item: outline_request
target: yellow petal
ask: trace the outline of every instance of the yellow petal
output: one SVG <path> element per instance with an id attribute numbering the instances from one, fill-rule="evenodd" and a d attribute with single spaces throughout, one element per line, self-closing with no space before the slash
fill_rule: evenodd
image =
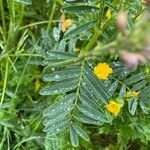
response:
<path id="1" fill-rule="evenodd" d="M 114 115 L 118 115 L 121 110 L 122 105 L 121 104 L 114 101 L 110 101 L 106 106 L 107 110 L 114 114 Z"/>
<path id="2" fill-rule="evenodd" d="M 103 80 L 107 80 L 109 75 L 113 72 L 112 68 L 106 63 L 100 63 L 94 67 L 94 73 L 98 78 Z"/>

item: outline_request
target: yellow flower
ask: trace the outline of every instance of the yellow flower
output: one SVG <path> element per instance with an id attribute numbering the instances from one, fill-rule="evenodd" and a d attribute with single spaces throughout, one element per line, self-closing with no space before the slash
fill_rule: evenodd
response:
<path id="1" fill-rule="evenodd" d="M 64 32 L 69 28 L 72 26 L 72 22 L 71 19 L 65 19 L 65 15 L 63 15 L 61 16 L 62 28 L 62 32 Z"/>
<path id="2" fill-rule="evenodd" d="M 106 106 L 107 110 L 114 114 L 114 115 L 118 115 L 119 111 L 120 112 L 122 105 L 121 104 L 114 101 L 110 101 Z"/>
<path id="3" fill-rule="evenodd" d="M 108 67 L 110 66 L 106 63 L 99 63 L 98 65 L 94 67 L 94 73 L 98 78 L 103 80 L 107 80 L 110 73 L 111 74 L 113 71 L 111 67 Z"/>
<path id="4" fill-rule="evenodd" d="M 138 91 L 139 92 L 133 91 L 128 91 L 125 95 L 126 98 L 133 97 L 138 97 L 138 96 L 140 92 Z"/>
<path id="5" fill-rule="evenodd" d="M 111 16 L 111 12 L 110 7 L 107 11 L 105 16 L 108 18 L 111 18 L 112 14 Z"/>

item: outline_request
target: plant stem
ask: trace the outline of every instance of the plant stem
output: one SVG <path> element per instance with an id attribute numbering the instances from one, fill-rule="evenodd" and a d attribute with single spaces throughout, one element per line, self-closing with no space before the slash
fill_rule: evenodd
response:
<path id="1" fill-rule="evenodd" d="M 105 0 L 102 0 L 101 2 L 101 6 L 102 8 L 99 14 L 99 18 L 101 18 L 99 20 L 100 28 L 102 28 L 102 24 L 104 16 L 104 12 L 105 4 Z"/>
<path id="2" fill-rule="evenodd" d="M 26 57 L 30 56 L 33 57 L 42 57 L 42 55 L 38 54 L 30 54 L 27 53 L 23 54 L 11 54 L 7 56 L 12 57 L 21 56 Z"/>
<path id="3" fill-rule="evenodd" d="M 116 78 L 112 76 L 110 77 L 116 81 L 118 81 L 121 85 L 125 86 L 125 88 L 129 91 L 130 91 L 131 94 L 134 98 L 134 93 L 132 89 L 123 82 Z M 138 96 L 137 99 L 139 99 Z"/>
<path id="4" fill-rule="evenodd" d="M 7 83 L 8 73 L 9 63 L 7 58 L 6 61 L 5 72 L 3 86 L 1 99 L 0 105 L 1 103 L 1 106 L 4 100 L 6 88 Z"/>
<path id="5" fill-rule="evenodd" d="M 28 53 L 24 54 L 8 54 L 6 53 L 1 56 L 0 57 L 0 61 L 1 61 L 6 58 L 9 57 L 20 57 L 18 56 L 25 57 L 41 57 L 42 59 L 43 56 L 39 54 L 26 54 Z"/>
<path id="6" fill-rule="evenodd" d="M 97 27 L 95 30 L 95 32 L 93 36 L 90 40 L 89 42 L 83 50 L 83 52 L 85 52 L 89 51 L 89 50 L 95 43 L 99 37 L 101 33 L 98 29 Z"/>
<path id="7" fill-rule="evenodd" d="M 56 0 L 54 0 L 53 3 L 52 10 L 50 14 L 51 14 L 49 18 L 49 22 L 47 27 L 47 31 L 49 31 L 51 27 L 52 21 L 56 8 Z"/>
<path id="8" fill-rule="evenodd" d="M 45 21 L 41 21 L 33 23 L 20 27 L 19 30 L 22 30 L 26 28 L 31 27 L 37 25 L 50 23 L 49 22 L 48 20 Z"/>
<path id="9" fill-rule="evenodd" d="M 16 45 L 17 41 L 17 37 L 19 32 L 19 29 L 22 23 L 24 12 L 24 5 L 22 5 L 17 9 L 19 9 L 18 12 L 16 10 L 14 1 L 10 0 L 7 0 L 7 4 L 9 9 L 10 18 L 9 27 L 7 39 L 5 51 L 9 51 L 14 49 Z M 18 20 L 16 20 L 16 15 L 18 18 Z"/>
<path id="10" fill-rule="evenodd" d="M 82 61 L 81 69 L 78 83 L 77 89 L 76 96 L 74 104 L 74 109 L 72 111 L 71 116 L 73 116 L 76 108 L 77 106 L 78 101 L 80 92 L 80 88 L 82 83 L 84 72 L 85 61 Z"/>
<path id="11" fill-rule="evenodd" d="M 99 51 L 95 50 L 97 51 L 92 51 L 84 53 L 83 52 L 80 56 L 79 54 L 79 57 L 66 60 L 59 62 L 54 63 L 49 65 L 44 69 L 46 69 L 59 66 L 64 66 L 64 65 L 76 63 L 82 61 L 80 60 L 88 59 L 92 59 L 93 56 L 97 56 L 95 57 L 99 56 L 98 57 L 104 53 L 104 50 L 108 49 L 107 50 L 107 54 L 111 49 L 111 48 L 117 45 L 117 42 L 115 41 L 113 42 L 112 42 L 106 45 L 99 49 Z M 106 54 L 106 51 L 105 52 Z"/>
<path id="12" fill-rule="evenodd" d="M 16 34 L 15 32 L 14 34 L 15 24 L 15 14 L 14 10 L 15 12 L 14 8 L 15 10 L 14 6 L 14 2 L 11 1 L 13 0 L 7 0 L 7 4 L 9 9 L 9 13 L 10 17 L 9 15 L 10 19 L 9 26 L 7 38 L 5 49 L 5 51 L 10 51 L 8 50 L 13 49 L 14 45 L 14 38 Z"/>
<path id="13" fill-rule="evenodd" d="M 0 0 L 0 6 L 2 19 L 2 25 L 4 37 L 6 38 L 6 29 L 5 16 L 4 9 L 3 0 Z"/>
<path id="14" fill-rule="evenodd" d="M 6 139 L 7 127 L 4 127 L 3 135 L 3 139 L 2 137 L 0 145 L 0 150 L 2 150 L 3 147 Z M 1 132 L 1 134 L 2 134 L 2 133 Z"/>
<path id="15" fill-rule="evenodd" d="M 17 31 L 19 31 L 20 26 L 21 26 L 24 15 L 23 16 L 24 12 L 24 5 L 21 5 L 20 15 L 19 16 L 19 20 L 17 22 L 18 27 L 17 25 Z"/>
<path id="16" fill-rule="evenodd" d="M 94 35 L 93 36 L 90 40 L 89 42 L 83 50 L 83 52 L 86 52 L 90 50 L 90 49 L 95 43 L 98 39 L 101 33 L 103 27 L 102 23 L 104 12 L 105 2 L 106 1 L 102 0 L 102 9 L 101 13 L 99 13 L 98 21 L 99 20 L 98 24 L 100 24 L 100 26 L 97 26 L 95 29 Z"/>

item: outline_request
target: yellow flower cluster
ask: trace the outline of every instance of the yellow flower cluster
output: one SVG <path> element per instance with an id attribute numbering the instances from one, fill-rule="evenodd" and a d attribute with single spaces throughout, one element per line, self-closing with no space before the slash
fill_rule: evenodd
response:
<path id="1" fill-rule="evenodd" d="M 138 96 L 140 92 L 138 91 L 139 92 L 133 91 L 128 91 L 125 95 L 126 98 L 133 97 L 138 97 Z"/>
<path id="2" fill-rule="evenodd" d="M 62 28 L 62 32 L 64 32 L 69 28 L 72 26 L 72 22 L 71 19 L 65 19 L 65 15 L 63 15 L 61 16 Z"/>
<path id="3" fill-rule="evenodd" d="M 106 63 L 99 63 L 98 65 L 94 67 L 94 73 L 98 78 L 103 80 L 107 80 L 109 75 L 113 72 L 112 68 Z"/>
<path id="4" fill-rule="evenodd" d="M 114 114 L 114 115 L 118 115 L 121 109 L 122 105 L 121 104 L 114 101 L 110 101 L 106 106 L 107 110 Z"/>

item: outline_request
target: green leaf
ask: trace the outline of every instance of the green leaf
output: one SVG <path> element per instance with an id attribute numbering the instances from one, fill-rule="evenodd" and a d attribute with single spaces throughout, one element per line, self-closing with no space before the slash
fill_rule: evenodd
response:
<path id="1" fill-rule="evenodd" d="M 44 120 L 43 125 L 44 123 L 45 129 L 44 127 L 44 131 L 48 132 L 49 135 L 56 134 L 68 127 L 69 123 L 69 116 L 68 116 L 70 113 L 73 107 L 73 103 L 75 98 L 75 94 L 74 93 L 72 94 L 66 95 L 66 96 L 57 102 L 50 106 L 45 110 L 43 114 Z"/>
<path id="2" fill-rule="evenodd" d="M 60 145 L 59 140 L 60 139 L 56 136 L 51 136 L 47 135 L 45 138 L 45 144 L 44 142 L 45 148 L 45 150 L 59 150 L 59 145 L 60 147 L 59 143 Z"/>
<path id="3" fill-rule="evenodd" d="M 71 108 L 73 103 L 75 99 L 75 94 L 73 93 L 68 95 L 67 95 L 63 98 L 52 105 L 51 105 L 44 111 L 43 115 L 44 117 L 48 117 L 52 119 L 53 118 L 57 117 L 57 116 L 62 114 L 60 112 L 70 111 L 70 107 Z"/>
<path id="4" fill-rule="evenodd" d="M 142 80 L 146 78 L 147 74 L 145 73 L 139 73 L 135 75 L 134 75 L 127 79 L 125 81 L 126 84 L 130 85 L 137 82 Z"/>
<path id="5" fill-rule="evenodd" d="M 124 97 L 126 93 L 126 89 L 125 85 L 123 85 L 120 90 L 119 92 L 119 96 L 120 98 L 124 98 Z"/>
<path id="6" fill-rule="evenodd" d="M 144 80 L 142 81 L 141 81 L 138 83 L 134 85 L 132 89 L 135 90 L 140 90 L 146 86 L 147 82 Z"/>
<path id="7" fill-rule="evenodd" d="M 51 58 L 46 58 L 43 60 L 43 64 L 46 65 L 52 64 L 64 61 L 64 59 L 57 59 L 53 58 L 55 59 Z"/>
<path id="8" fill-rule="evenodd" d="M 64 35 L 64 39 L 70 39 L 76 37 L 78 35 L 86 33 L 84 32 L 96 26 L 97 22 L 98 21 L 92 21 L 87 23 L 86 23 L 72 30 L 66 34 Z"/>
<path id="9" fill-rule="evenodd" d="M 140 101 L 140 107 L 145 114 L 148 114 L 149 113 L 148 109 L 144 103 L 145 102 Z"/>
<path id="10" fill-rule="evenodd" d="M 67 59 L 74 58 L 77 56 L 75 54 L 67 52 L 57 51 L 51 51 L 47 53 L 46 58 L 47 58 L 51 59 L 49 58 L 54 59 L 59 59 L 57 60 L 61 59 L 63 60 Z"/>
<path id="11" fill-rule="evenodd" d="M 94 6 L 82 5 L 78 5 L 80 6 L 70 6 L 62 8 L 62 11 L 65 13 L 78 14 L 93 13 L 97 13 L 99 10 L 99 8 Z"/>
<path id="12" fill-rule="evenodd" d="M 86 95 L 88 98 L 89 99 L 93 101 L 100 106 L 99 102 L 98 104 L 98 99 L 96 99 L 94 95 L 93 96 L 93 92 L 92 94 L 88 89 L 85 88 L 87 87 L 84 87 L 85 85 L 83 81 L 84 86 L 82 86 L 80 91 L 81 95 Z"/>
<path id="13" fill-rule="evenodd" d="M 107 80 L 103 81 L 103 83 L 108 90 L 109 86 L 110 88 L 111 82 L 110 80 Z"/>
<path id="14" fill-rule="evenodd" d="M 110 86 L 108 89 L 109 95 L 109 97 L 112 97 L 117 89 L 118 85 L 118 81 L 114 81 Z"/>
<path id="15" fill-rule="evenodd" d="M 122 79 L 123 79 L 128 76 L 130 72 L 127 67 L 119 67 L 113 70 L 113 76 L 116 76 Z"/>
<path id="16" fill-rule="evenodd" d="M 93 95 L 94 96 L 99 100 L 99 99 L 104 103 L 106 104 L 108 102 L 109 96 L 108 91 L 103 82 L 100 80 L 94 75 L 92 70 L 87 66 L 86 65 L 85 76 L 85 80 L 84 78 L 86 85 L 85 83 L 85 87 L 89 90 L 87 91 L 90 91 Z"/>
<path id="17" fill-rule="evenodd" d="M 80 137 L 86 141 L 90 142 L 88 141 L 90 141 L 89 137 L 85 131 L 76 124 L 74 123 L 73 122 L 72 126 L 75 131 Z"/>
<path id="18" fill-rule="evenodd" d="M 65 49 L 65 42 L 61 41 L 62 43 L 57 44 L 56 46 L 56 50 L 50 51 L 46 53 L 46 56 L 43 61 L 43 64 L 48 65 L 55 63 L 64 61 L 68 59 L 72 59 L 77 57 L 77 56 L 76 54 L 71 52 L 65 52 L 60 50 L 63 49 L 61 50 Z"/>
<path id="19" fill-rule="evenodd" d="M 83 114 L 76 114 L 78 115 L 74 116 L 77 120 L 83 123 L 96 125 L 100 125 L 103 123 L 100 121 L 98 121 L 88 117 Z"/>
<path id="20" fill-rule="evenodd" d="M 63 118 L 64 118 L 68 115 L 69 115 L 72 109 L 73 108 L 67 108 L 62 111 L 59 111 L 53 114 L 57 117 L 54 117 L 52 119 L 52 115 L 51 117 L 47 116 L 47 118 L 43 121 L 43 125 L 45 126 L 49 126 L 58 122 Z M 57 116 L 56 115 L 57 113 Z"/>
<path id="21" fill-rule="evenodd" d="M 92 99 L 91 99 L 87 96 L 83 94 L 79 96 L 79 98 L 83 105 L 87 106 L 92 108 L 99 109 L 99 107 L 98 103 L 97 103 Z"/>
<path id="22" fill-rule="evenodd" d="M 13 1 L 18 2 L 25 5 L 31 5 L 32 4 L 30 0 L 15 0 Z"/>
<path id="23" fill-rule="evenodd" d="M 34 58 L 30 59 L 31 60 L 27 63 L 31 65 L 44 66 L 46 64 L 44 64 L 42 59 L 37 59 L 39 58 L 33 59 Z"/>
<path id="24" fill-rule="evenodd" d="M 0 120 L 0 125 L 1 125 L 8 128 L 14 128 L 14 125 L 11 123 L 7 121 L 4 121 Z"/>
<path id="25" fill-rule="evenodd" d="M 71 79 L 75 80 L 72 78 L 79 78 L 80 70 L 80 68 L 76 66 L 77 67 L 73 67 L 69 69 L 65 69 L 60 71 L 56 71 L 52 73 L 48 74 L 44 74 L 43 79 L 45 81 L 62 81 L 70 79 Z"/>
<path id="26" fill-rule="evenodd" d="M 84 87 L 90 91 L 93 96 L 97 98 L 96 99 L 100 100 L 104 103 L 107 103 L 108 101 L 109 96 L 107 92 L 107 90 L 102 81 L 101 80 L 97 80 L 95 76 L 94 76 L 90 73 L 89 73 L 84 77 L 85 83 L 86 83 Z"/>
<path id="27" fill-rule="evenodd" d="M 67 128 L 69 125 L 69 119 L 68 118 L 64 118 L 55 123 L 50 125 L 45 126 L 44 130 L 42 131 L 48 132 L 49 135 L 55 135 Z"/>
<path id="28" fill-rule="evenodd" d="M 130 98 L 128 101 L 128 109 L 131 115 L 134 115 L 136 111 L 138 102 L 137 103 L 137 98 Z"/>
<path id="29" fill-rule="evenodd" d="M 140 96 L 149 96 L 150 94 L 150 86 L 148 86 L 146 87 L 140 91 Z"/>
<path id="30" fill-rule="evenodd" d="M 61 82 L 57 82 L 49 85 L 50 86 L 44 87 L 42 90 L 41 88 L 40 94 L 43 95 L 56 95 L 64 93 L 70 91 L 74 90 L 77 86 L 78 80 L 76 79 L 72 80 L 68 80 L 66 82 L 66 80 Z"/>
<path id="31" fill-rule="evenodd" d="M 60 38 L 60 36 L 61 30 L 59 28 L 55 27 L 53 29 L 53 36 L 56 42 L 58 42 Z"/>
<path id="32" fill-rule="evenodd" d="M 83 106 L 85 105 L 78 104 L 77 108 L 80 110 L 78 111 L 80 111 L 84 114 L 90 118 L 91 118 L 98 121 L 104 122 L 108 122 L 108 120 L 104 114 L 99 111 L 95 109 L 93 109 L 89 107 Z"/>
<path id="33" fill-rule="evenodd" d="M 118 61 L 119 62 L 115 61 L 117 62 L 111 62 L 110 65 L 113 69 L 121 67 L 124 67 L 124 64 L 122 62 Z"/>
<path id="34" fill-rule="evenodd" d="M 87 3 L 97 1 L 95 0 L 65 0 L 65 2 L 70 3 Z"/>
<path id="35" fill-rule="evenodd" d="M 79 146 L 79 141 L 77 133 L 75 131 L 71 125 L 70 130 L 70 138 L 72 146 L 77 147 Z"/>

